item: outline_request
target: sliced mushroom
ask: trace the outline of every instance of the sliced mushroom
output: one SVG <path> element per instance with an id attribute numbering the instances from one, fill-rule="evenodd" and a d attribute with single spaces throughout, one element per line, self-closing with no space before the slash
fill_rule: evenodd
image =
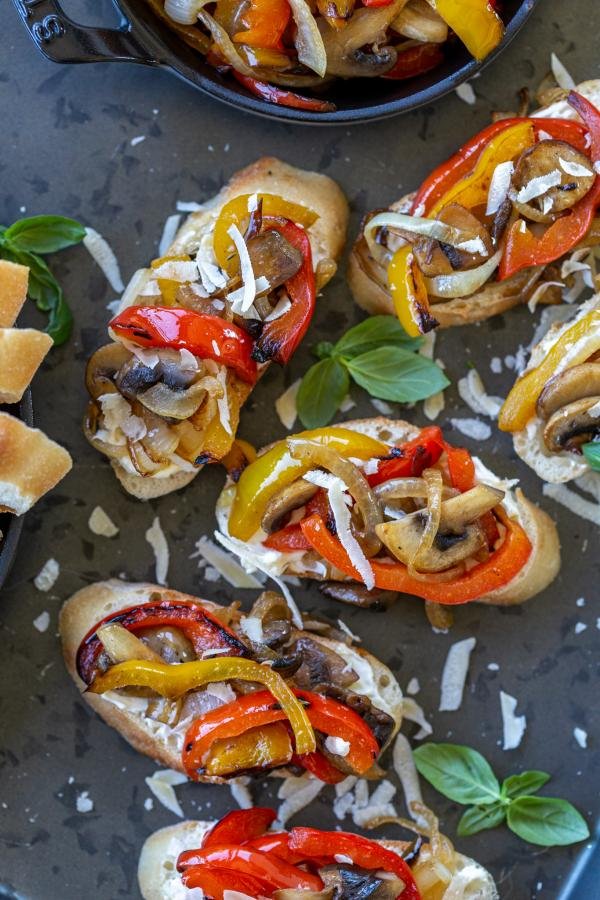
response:
<path id="1" fill-rule="evenodd" d="M 351 605 L 378 611 L 386 609 L 396 598 L 396 593 L 377 589 L 370 590 L 364 585 L 351 582 L 340 582 L 330 581 L 319 584 L 319 590 L 326 596 Z"/>
<path id="2" fill-rule="evenodd" d="M 402 894 L 406 884 L 396 877 L 380 877 L 375 871 L 362 869 L 357 866 L 341 864 L 324 867 L 319 870 L 319 874 L 327 888 L 333 889 L 335 897 L 341 900 L 394 900 Z"/>
<path id="3" fill-rule="evenodd" d="M 282 889 L 274 891 L 273 896 L 274 900 L 334 900 L 334 896 L 333 889 L 325 889 L 318 892 L 296 889 Z"/>
<path id="4" fill-rule="evenodd" d="M 403 4 L 403 0 L 394 0 L 388 6 L 377 8 L 358 8 L 343 28 L 339 29 L 332 28 L 324 18 L 318 22 L 327 56 L 327 75 L 345 78 L 352 77 L 375 77 L 384 74 L 393 67 L 397 59 L 397 53 L 392 47 L 380 45 L 391 22 L 396 16 Z M 372 51 L 365 49 L 373 47 Z"/>
<path id="5" fill-rule="evenodd" d="M 429 3 L 425 0 L 410 0 L 391 24 L 392 29 L 410 39 L 422 42 L 441 43 L 445 42 L 448 36 L 448 25 Z"/>
<path id="6" fill-rule="evenodd" d="M 440 526 L 431 548 L 419 557 L 419 569 L 424 572 L 441 572 L 472 556 L 485 546 L 485 535 L 477 521 L 480 516 L 492 509 L 502 500 L 504 493 L 486 485 L 479 485 L 456 497 L 443 501 Z M 405 565 L 413 560 L 419 548 L 428 519 L 426 510 L 420 510 L 393 522 L 387 522 L 377 527 L 377 533 L 390 552 Z"/>
<path id="7" fill-rule="evenodd" d="M 458 270 L 466 270 L 479 266 L 493 254 L 493 246 L 491 236 L 487 229 L 472 213 L 460 204 L 453 203 L 441 210 L 437 219 L 460 230 L 465 236 L 463 249 L 428 238 L 420 238 L 414 245 L 414 252 L 421 271 L 428 277 L 450 274 Z"/>
<path id="8" fill-rule="evenodd" d="M 299 653 L 302 659 L 302 663 L 296 672 L 294 679 L 295 684 L 302 689 L 312 690 L 318 685 L 335 685 L 339 687 L 348 687 L 358 680 L 358 676 L 343 657 L 320 642 L 307 637 L 300 637 L 290 651 Z"/>
<path id="9" fill-rule="evenodd" d="M 247 246 L 254 272 L 257 278 L 261 276 L 266 278 L 271 290 L 281 285 L 298 272 L 302 263 L 302 254 L 294 247 L 277 231 L 273 230 L 263 232 L 247 240 Z"/>
<path id="10" fill-rule="evenodd" d="M 600 395 L 580 399 L 561 408 L 550 417 L 544 429 L 544 441 L 549 451 L 558 452 L 565 450 L 579 450 L 582 444 L 592 441 L 600 432 Z"/>
<path id="11" fill-rule="evenodd" d="M 587 362 L 566 369 L 548 380 L 539 397 L 536 404 L 536 410 L 540 418 L 546 421 L 563 406 L 588 397 L 600 395 L 600 362 Z"/>
<path id="12" fill-rule="evenodd" d="M 85 379 L 88 392 L 92 398 L 96 399 L 103 394 L 116 392 L 114 378 L 123 365 L 131 359 L 132 355 L 120 342 L 114 342 L 101 347 L 90 357 L 86 369 Z"/>
<path id="13" fill-rule="evenodd" d="M 302 506 L 312 498 L 317 490 L 317 486 L 303 480 L 299 479 L 281 490 L 270 499 L 264 512 L 261 522 L 262 528 L 267 534 L 275 530 L 285 515 Z"/>
<path id="14" fill-rule="evenodd" d="M 545 140 L 537 143 L 523 152 L 517 162 L 512 180 L 512 186 L 509 196 L 519 213 L 532 221 L 547 223 L 554 221 L 559 213 L 571 208 L 585 196 L 591 188 L 596 176 L 589 159 L 565 141 Z M 526 200 L 518 196 L 535 179 L 553 175 L 561 180 L 536 197 Z"/>
<path id="15" fill-rule="evenodd" d="M 199 408 L 206 395 L 206 390 L 203 384 L 199 382 L 184 390 L 173 389 L 160 381 L 137 395 L 140 403 L 153 412 L 168 419 L 184 420 L 190 418 Z"/>

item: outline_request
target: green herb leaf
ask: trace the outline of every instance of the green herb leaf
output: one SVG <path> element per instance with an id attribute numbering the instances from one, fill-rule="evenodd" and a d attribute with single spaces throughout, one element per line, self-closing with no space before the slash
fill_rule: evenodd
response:
<path id="1" fill-rule="evenodd" d="M 502 796 L 511 799 L 526 795 L 530 795 L 536 792 L 549 781 L 551 776 L 547 773 L 541 771 L 531 770 L 515 775 L 510 776 L 505 779 L 501 787 Z"/>
<path id="2" fill-rule="evenodd" d="M 565 846 L 589 838 L 589 828 L 580 813 L 567 801 L 556 798 L 526 796 L 515 799 L 507 809 L 507 823 L 510 829 L 521 838 L 530 843 L 542 846 Z"/>
<path id="3" fill-rule="evenodd" d="M 484 830 L 490 829 L 502 824 L 506 816 L 506 807 L 501 803 L 496 803 L 485 806 L 469 807 L 464 813 L 459 822 L 457 832 L 460 837 L 472 835 Z"/>
<path id="4" fill-rule="evenodd" d="M 305 428 L 316 428 L 326 425 L 331 421 L 348 392 L 349 388 L 349 376 L 341 362 L 334 358 L 328 358 L 322 360 L 311 367 L 303 378 L 296 399 L 297 413 Z"/>
<path id="5" fill-rule="evenodd" d="M 72 219 L 53 215 L 41 215 L 18 220 L 5 231 L 4 238 L 12 243 L 16 248 L 36 253 L 46 254 L 53 253 L 80 242 L 85 236 L 85 229 L 76 221 Z"/>
<path id="6" fill-rule="evenodd" d="M 591 468 L 597 471 L 600 471 L 600 441 L 595 441 L 593 442 L 589 442 L 582 445 L 582 451 L 585 458 Z"/>
<path id="7" fill-rule="evenodd" d="M 329 341 L 321 341 L 316 344 L 313 349 L 313 354 L 317 359 L 321 360 L 329 358 L 333 355 L 334 348 L 334 344 Z"/>
<path id="8" fill-rule="evenodd" d="M 445 796 L 454 801 L 466 805 L 488 805 L 501 799 L 499 783 L 489 764 L 482 755 L 469 747 L 460 745 L 427 743 L 416 748 L 413 753 L 416 766 L 420 774 Z"/>
<path id="9" fill-rule="evenodd" d="M 398 346 L 387 346 L 367 352 L 347 361 L 347 366 L 352 378 L 372 396 L 381 399 L 402 403 L 413 402 L 427 398 L 448 386 L 449 382 L 440 368 L 431 360 Z"/>
<path id="10" fill-rule="evenodd" d="M 406 333 L 395 316 L 381 315 L 370 317 L 348 330 L 336 344 L 334 350 L 335 354 L 350 359 L 380 347 L 392 345 L 400 345 L 408 350 L 416 350 L 422 343 L 422 338 L 410 338 Z"/>

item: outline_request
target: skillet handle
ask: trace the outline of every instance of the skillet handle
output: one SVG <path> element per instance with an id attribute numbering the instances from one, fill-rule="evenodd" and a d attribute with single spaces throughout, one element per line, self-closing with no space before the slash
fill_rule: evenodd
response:
<path id="1" fill-rule="evenodd" d="M 115 29 L 79 25 L 68 17 L 61 7 L 59 0 L 13 0 L 16 7 L 26 27 L 40 52 L 49 60 L 59 63 L 87 63 L 107 61 L 134 62 L 149 65 L 159 65 L 159 61 L 155 59 L 149 51 L 140 44 L 132 32 L 130 23 L 123 14 L 118 4 L 118 0 L 111 0 L 121 15 L 121 26 Z"/>

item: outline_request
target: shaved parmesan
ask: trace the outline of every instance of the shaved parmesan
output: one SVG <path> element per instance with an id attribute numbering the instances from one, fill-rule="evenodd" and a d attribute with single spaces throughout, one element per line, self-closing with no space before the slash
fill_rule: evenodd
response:
<path id="1" fill-rule="evenodd" d="M 204 289 L 211 295 L 215 290 L 223 288 L 226 284 L 227 280 L 220 267 L 198 254 L 196 257 L 195 263 Z"/>
<path id="2" fill-rule="evenodd" d="M 180 212 L 194 212 L 203 210 L 203 205 L 199 203 L 192 201 L 177 201 L 176 205 L 176 209 Z"/>
<path id="3" fill-rule="evenodd" d="M 555 53 L 551 52 L 551 69 L 558 85 L 565 90 L 572 90 L 576 88 L 576 84 L 573 78 Z"/>
<path id="4" fill-rule="evenodd" d="M 511 160 L 498 164 L 494 170 L 490 183 L 487 202 L 486 215 L 489 216 L 494 215 L 499 209 L 507 198 L 510 186 L 511 178 L 514 171 L 514 165 Z"/>
<path id="5" fill-rule="evenodd" d="M 264 634 L 262 624 L 262 620 L 258 617 L 242 617 L 240 623 L 240 628 L 252 643 L 262 644 L 264 640 Z"/>
<path id="6" fill-rule="evenodd" d="M 423 406 L 423 410 L 424 414 L 429 421 L 435 421 L 445 407 L 445 400 L 443 390 L 436 393 L 425 399 Z"/>
<path id="7" fill-rule="evenodd" d="M 196 551 L 189 558 L 201 557 L 213 567 L 229 584 L 238 589 L 250 588 L 259 589 L 263 586 L 257 578 L 250 574 L 230 555 L 205 536 L 202 536 L 195 544 Z"/>
<path id="8" fill-rule="evenodd" d="M 455 88 L 455 92 L 462 101 L 470 105 L 474 105 L 476 102 L 476 96 L 473 88 L 471 84 L 467 82 L 459 85 Z"/>
<path id="9" fill-rule="evenodd" d="M 218 366 L 216 377 L 222 388 L 222 396 L 217 399 L 217 405 L 220 421 L 223 428 L 229 435 L 233 437 L 233 431 L 231 421 L 227 379 L 228 381 L 228 369 L 224 366 Z"/>
<path id="10" fill-rule="evenodd" d="M 119 301 L 115 301 L 116 305 L 116 309 L 112 310 L 113 316 L 117 314 L 120 308 L 124 309 L 135 304 L 137 298 L 146 287 L 151 274 L 149 269 L 143 268 L 136 270 L 127 285 Z M 158 293 L 158 288 L 156 285 L 153 289 Z M 109 308 L 113 305 L 109 303 Z"/>
<path id="11" fill-rule="evenodd" d="M 181 219 L 181 214 L 174 214 L 169 216 L 165 222 L 162 235 L 158 247 L 158 252 L 159 258 L 165 256 L 169 248 L 172 243 Z"/>
<path id="12" fill-rule="evenodd" d="M 246 243 L 241 233 L 235 224 L 232 224 L 227 232 L 233 241 L 237 250 L 240 262 L 240 268 L 243 285 L 243 297 L 238 307 L 242 312 L 248 310 L 253 304 L 256 294 L 255 278 L 251 261 Z"/>
<path id="13" fill-rule="evenodd" d="M 439 711 L 455 711 L 459 709 L 462 703 L 463 695 L 471 654 L 476 644 L 476 639 L 472 637 L 456 643 L 451 646 L 446 659 L 442 675 L 440 704 Z"/>
<path id="14" fill-rule="evenodd" d="M 489 425 L 476 418 L 465 418 L 461 419 L 453 418 L 450 421 L 451 425 L 462 434 L 475 440 L 486 440 L 490 438 L 492 431 Z"/>
<path id="15" fill-rule="evenodd" d="M 325 741 L 324 747 L 332 754 L 341 757 L 346 757 L 350 750 L 350 742 L 347 741 L 340 737 L 328 736 Z"/>
<path id="16" fill-rule="evenodd" d="M 34 579 L 34 585 L 39 591 L 46 592 L 52 589 L 59 576 L 60 570 L 59 563 L 53 558 L 49 558 L 40 571 Z"/>
<path id="17" fill-rule="evenodd" d="M 197 277 L 197 267 L 196 263 L 192 261 L 176 260 L 167 260 L 154 270 L 154 276 L 158 279 L 163 279 L 180 283 L 186 283 L 193 282 Z"/>
<path id="18" fill-rule="evenodd" d="M 175 794 L 174 787 L 188 781 L 187 777 L 182 773 L 169 769 L 165 770 L 158 770 L 150 777 L 145 777 L 145 782 L 151 792 L 158 801 L 168 810 L 179 817 L 183 818 L 183 811 Z"/>
<path id="19" fill-rule="evenodd" d="M 517 192 L 516 197 L 517 201 L 524 204 L 529 202 L 529 201 L 545 194 L 552 188 L 561 184 L 562 180 L 561 172 L 557 169 L 548 173 L 533 178 Z"/>
<path id="20" fill-rule="evenodd" d="M 145 532 L 145 537 L 154 552 L 156 577 L 157 582 L 162 585 L 166 584 L 169 562 L 169 550 L 166 538 L 161 526 L 160 520 L 157 515 L 153 521 L 152 526 Z"/>
<path id="21" fill-rule="evenodd" d="M 503 399 L 498 397 L 490 396 L 486 393 L 484 385 L 480 376 L 476 369 L 471 369 L 466 376 L 460 379 L 457 386 L 459 394 L 463 400 L 475 413 L 488 416 L 493 419 L 497 418 L 499 412 L 503 403 Z"/>
<path id="22" fill-rule="evenodd" d="M 526 716 L 516 716 L 515 712 L 517 705 L 517 699 L 500 690 L 500 701 L 503 726 L 503 750 L 516 749 L 520 744 L 526 729 Z"/>
<path id="23" fill-rule="evenodd" d="M 92 800 L 89 795 L 89 791 L 83 791 L 78 793 L 76 797 L 76 808 L 78 813 L 86 813 L 91 812 L 94 808 L 94 804 Z"/>
<path id="24" fill-rule="evenodd" d="M 283 394 L 281 394 L 275 402 L 275 409 L 280 420 L 287 430 L 291 430 L 296 420 L 297 416 L 296 398 L 301 384 L 301 379 L 297 379 Z"/>
<path id="25" fill-rule="evenodd" d="M 587 748 L 587 742 L 588 736 L 587 731 L 578 727 L 574 727 L 573 734 L 575 739 L 580 747 L 584 749 Z"/>
<path id="26" fill-rule="evenodd" d="M 83 239 L 83 244 L 102 271 L 110 284 L 113 290 L 121 294 L 124 290 L 124 286 L 117 259 L 113 251 L 107 241 L 94 229 L 89 227 L 85 229 L 86 233 Z"/>
<path id="27" fill-rule="evenodd" d="M 119 529 L 109 517 L 102 507 L 96 506 L 89 517 L 88 524 L 89 529 L 96 535 L 111 538 L 115 536 L 119 533 Z"/>
<path id="28" fill-rule="evenodd" d="M 288 820 L 311 803 L 325 786 L 323 782 L 307 773 L 299 777 L 288 776 L 284 781 L 277 795 L 284 802 L 279 806 L 277 822 L 272 826 L 276 829 L 284 827 Z"/>
<path id="29" fill-rule="evenodd" d="M 244 776 L 229 780 L 229 785 L 232 797 L 237 803 L 240 808 L 245 809 L 252 808 L 254 804 L 250 790 L 248 786 L 250 779 L 245 776 Z"/>
<path id="30" fill-rule="evenodd" d="M 412 677 L 408 683 L 406 690 L 407 694 L 412 695 L 416 695 L 420 690 L 420 684 L 418 678 Z"/>
<path id="31" fill-rule="evenodd" d="M 538 285 L 528 301 L 528 308 L 531 313 L 534 312 L 543 295 L 549 287 L 554 286 L 564 287 L 563 282 L 555 281 L 545 281 Z"/>
<path id="32" fill-rule="evenodd" d="M 267 322 L 275 320 L 279 318 L 287 312 L 291 307 L 291 302 L 288 296 L 284 294 L 270 313 L 265 317 L 264 321 Z"/>
<path id="33" fill-rule="evenodd" d="M 421 726 L 419 731 L 414 736 L 414 740 L 421 740 L 428 736 L 432 733 L 433 729 L 431 725 L 427 720 L 421 706 L 412 698 L 405 697 L 402 701 L 402 713 L 404 718 Z"/>
<path id="34" fill-rule="evenodd" d="M 342 631 L 350 638 L 352 643 L 361 643 L 361 638 L 357 635 L 352 632 L 350 628 L 345 624 L 341 618 L 338 618 L 337 622 L 340 629 Z"/>
<path id="35" fill-rule="evenodd" d="M 48 611 L 44 611 L 34 619 L 32 623 L 35 629 L 41 633 L 46 632 L 49 626 L 50 622 L 50 616 Z"/>
<path id="36" fill-rule="evenodd" d="M 125 438 L 128 437 L 132 440 L 139 440 L 145 437 L 147 430 L 143 419 L 132 414 L 130 406 L 126 399 L 117 393 L 102 394 L 98 399 L 103 415 L 103 431 L 107 432 L 106 438 L 109 443 L 119 446 L 125 443 Z"/>
<path id="37" fill-rule="evenodd" d="M 410 745 L 407 739 L 403 734 L 399 734 L 396 739 L 393 751 L 393 765 L 402 787 L 406 807 L 411 817 L 422 827 L 427 827 L 427 821 L 414 812 L 412 804 L 417 802 L 422 805 L 423 801 L 418 773 L 414 761 Z"/>
<path id="38" fill-rule="evenodd" d="M 587 167 L 575 162 L 566 160 L 560 157 L 559 158 L 559 164 L 565 173 L 574 177 L 587 177 L 595 175 L 593 171 Z"/>
<path id="39" fill-rule="evenodd" d="M 573 491 L 563 484 L 558 484 L 544 483 L 543 488 L 544 495 L 551 498 L 556 502 L 562 505 L 578 516 L 600 526 L 600 503 L 589 501 Z"/>
<path id="40" fill-rule="evenodd" d="M 375 398 L 369 398 L 372 405 L 381 415 L 388 416 L 393 415 L 393 409 L 390 404 L 382 400 Z"/>

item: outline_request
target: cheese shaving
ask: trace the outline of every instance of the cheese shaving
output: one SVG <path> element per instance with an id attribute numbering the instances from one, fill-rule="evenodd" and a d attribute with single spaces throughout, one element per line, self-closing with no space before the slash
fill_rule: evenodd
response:
<path id="1" fill-rule="evenodd" d="M 461 100 L 469 105 L 474 105 L 476 102 L 476 95 L 471 84 L 467 82 L 459 85 L 455 88 L 455 93 Z"/>
<path id="2" fill-rule="evenodd" d="M 503 750 L 507 750 L 516 749 L 520 744 L 526 729 L 526 716 L 516 716 L 515 712 L 517 705 L 517 699 L 500 690 L 500 702 L 503 725 Z"/>
<path id="3" fill-rule="evenodd" d="M 527 305 L 530 312 L 534 312 L 543 295 L 549 287 L 554 286 L 564 287 L 563 282 L 555 281 L 545 281 L 538 285 L 529 300 Z"/>
<path id="4" fill-rule="evenodd" d="M 165 256 L 172 243 L 178 228 L 181 218 L 181 214 L 174 214 L 169 216 L 165 222 L 158 248 L 158 252 L 159 258 Z"/>
<path id="5" fill-rule="evenodd" d="M 76 809 L 78 813 L 87 813 L 93 811 L 95 805 L 89 795 L 89 791 L 86 790 L 78 793 L 76 797 Z"/>
<path id="6" fill-rule="evenodd" d="M 573 734 L 575 739 L 579 746 L 583 749 L 587 749 L 587 742 L 588 736 L 587 731 L 578 727 L 574 727 Z"/>
<path id="7" fill-rule="evenodd" d="M 231 585 L 237 589 L 243 589 L 247 588 L 258 589 L 262 588 L 262 584 L 257 578 L 250 574 L 230 555 L 205 536 L 202 536 L 195 544 L 196 551 L 189 558 L 195 558 L 200 557 L 208 563 Z"/>
<path id="8" fill-rule="evenodd" d="M 498 164 L 495 168 L 490 183 L 487 202 L 486 213 L 487 216 L 494 215 L 499 209 L 507 198 L 510 186 L 511 178 L 514 171 L 514 164 L 511 160 Z"/>
<path id="9" fill-rule="evenodd" d="M 457 430 L 462 434 L 475 440 L 486 440 L 490 438 L 492 433 L 491 428 L 487 423 L 475 418 L 462 418 L 464 419 L 451 418 L 450 422 L 453 428 Z"/>
<path id="10" fill-rule="evenodd" d="M 50 616 L 48 611 L 44 611 L 34 619 L 32 623 L 35 629 L 41 633 L 46 632 L 49 626 L 50 622 Z"/>
<path id="11" fill-rule="evenodd" d="M 408 740 L 403 734 L 399 734 L 396 739 L 393 750 L 393 765 L 402 787 L 406 807 L 411 817 L 422 827 L 427 827 L 427 821 L 413 811 L 413 803 L 423 804 L 419 777 Z"/>
<path id="12" fill-rule="evenodd" d="M 283 828 L 287 822 L 291 818 L 311 803 L 325 786 L 323 782 L 306 773 L 300 777 L 290 776 L 285 779 L 278 793 L 278 797 L 284 800 L 279 807 L 277 821 L 273 826 L 275 830 Z"/>
<path id="13" fill-rule="evenodd" d="M 165 585 L 169 566 L 169 550 L 166 538 L 161 525 L 159 517 L 157 515 L 153 521 L 152 526 L 146 531 L 145 536 L 153 551 L 155 556 L 155 562 L 156 580 L 161 585 Z"/>
<path id="14" fill-rule="evenodd" d="M 576 515 L 593 523 L 600 527 L 600 503 L 587 500 L 576 493 L 563 484 L 544 483 L 543 488 L 543 494 L 566 508 Z"/>
<path id="15" fill-rule="evenodd" d="M 291 307 L 291 301 L 288 296 L 284 294 L 270 313 L 265 317 L 264 321 L 267 322 L 275 320 L 279 318 L 287 312 Z"/>
<path id="16" fill-rule="evenodd" d="M 493 419 L 497 418 L 499 412 L 503 404 L 503 399 L 498 397 L 491 396 L 486 393 L 484 384 L 479 374 L 476 369 L 471 369 L 466 376 L 460 379 L 457 386 L 459 394 L 463 400 L 476 414 L 488 416 Z"/>
<path id="17" fill-rule="evenodd" d="M 154 270 L 154 276 L 159 279 L 163 279 L 180 283 L 188 283 L 194 281 L 197 276 L 197 267 L 196 263 L 192 261 L 174 260 L 167 260 Z"/>
<path id="18" fill-rule="evenodd" d="M 427 720 L 421 706 L 413 698 L 405 697 L 402 701 L 402 714 L 404 718 L 421 726 L 419 731 L 414 735 L 414 739 L 419 741 L 430 735 L 433 730 L 432 726 Z"/>
<path id="19" fill-rule="evenodd" d="M 119 533 L 119 529 L 109 517 L 102 507 L 96 506 L 89 517 L 88 524 L 89 529 L 96 535 L 111 538 L 115 536 Z"/>
<path id="20" fill-rule="evenodd" d="M 168 810 L 179 817 L 183 818 L 183 811 L 175 794 L 174 787 L 184 783 L 188 780 L 184 774 L 168 769 L 166 770 L 158 770 L 150 777 L 145 777 L 145 782 L 151 792 L 158 801 Z"/>
<path id="21" fill-rule="evenodd" d="M 543 195 L 553 188 L 561 184 L 562 180 L 561 172 L 557 169 L 543 175 L 532 178 L 525 186 L 520 189 L 516 195 L 516 199 L 523 204 Z"/>
<path id="22" fill-rule="evenodd" d="M 53 558 L 49 558 L 40 571 L 34 579 L 33 583 L 38 590 L 43 592 L 47 592 L 52 589 L 59 576 L 60 570 L 59 563 Z"/>
<path id="23" fill-rule="evenodd" d="M 575 89 L 576 85 L 575 81 L 564 65 L 560 60 L 556 54 L 552 51 L 551 56 L 551 69 L 558 86 L 569 91 Z"/>
<path id="24" fill-rule="evenodd" d="M 283 425 L 288 431 L 292 429 L 297 417 L 297 411 L 296 400 L 302 379 L 298 379 L 290 385 L 284 393 L 279 396 L 275 402 L 275 408 L 278 416 Z"/>
<path id="25" fill-rule="evenodd" d="M 350 750 L 350 742 L 347 741 L 340 737 L 328 736 L 325 741 L 325 748 L 332 754 L 343 758 L 347 756 Z"/>
<path id="26" fill-rule="evenodd" d="M 441 692 L 439 711 L 455 711 L 459 709 L 462 703 L 464 689 L 470 661 L 471 654 L 476 644 L 476 639 L 472 637 L 455 643 L 451 646 L 446 659 L 442 675 Z"/>
<path id="27" fill-rule="evenodd" d="M 246 243 L 241 233 L 235 224 L 232 224 L 228 230 L 228 234 L 234 242 L 239 257 L 241 274 L 244 290 L 242 299 L 239 305 L 239 310 L 243 312 L 249 309 L 253 304 L 256 294 L 255 278 L 251 261 Z"/>
<path id="28" fill-rule="evenodd" d="M 192 201 L 177 201 L 176 205 L 176 209 L 180 212 L 185 213 L 201 211 L 203 209 L 203 205 L 199 203 Z"/>
<path id="29" fill-rule="evenodd" d="M 124 287 L 117 259 L 112 249 L 108 243 L 95 229 L 88 227 L 85 230 L 86 234 L 82 242 L 107 279 L 113 290 L 119 293 L 124 292 Z"/>
<path id="30" fill-rule="evenodd" d="M 235 779 L 229 780 L 229 785 L 232 797 L 237 802 L 239 807 L 243 809 L 248 809 L 253 807 L 253 799 L 249 787 L 250 779 L 244 775 Z"/>
<path id="31" fill-rule="evenodd" d="M 253 617 L 242 617 L 240 623 L 240 628 L 249 639 L 254 643 L 260 644 L 264 642 L 264 633 L 260 617 Z"/>
<path id="32" fill-rule="evenodd" d="M 199 253 L 195 261 L 196 266 L 204 289 L 211 295 L 215 290 L 223 288 L 226 284 L 227 280 L 221 269 L 211 261 L 203 259 Z"/>
<path id="33" fill-rule="evenodd" d="M 217 399 L 217 406 L 222 427 L 229 435 L 233 437 L 233 431 L 231 421 L 230 409 L 228 393 L 228 369 L 224 366 L 218 366 L 216 377 L 222 388 L 222 396 Z"/>
<path id="34" fill-rule="evenodd" d="M 594 175 L 594 172 L 590 169 L 576 162 L 565 160 L 559 156 L 559 164 L 565 173 L 574 177 L 589 177 Z"/>

